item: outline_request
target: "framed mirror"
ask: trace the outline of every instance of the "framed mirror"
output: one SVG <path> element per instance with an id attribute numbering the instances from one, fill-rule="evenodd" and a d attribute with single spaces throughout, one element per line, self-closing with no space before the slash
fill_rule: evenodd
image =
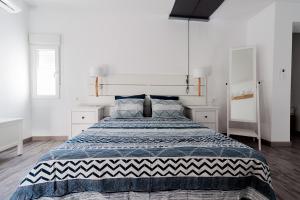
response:
<path id="1" fill-rule="evenodd" d="M 257 81 L 256 72 L 256 47 L 245 47 L 243 48 L 239 48 L 231 49 L 230 59 L 229 78 L 229 87 L 230 95 L 229 93 L 230 105 L 230 121 L 245 122 L 257 122 L 257 100 L 256 93 L 257 95 L 256 86 Z"/>
<path id="2" fill-rule="evenodd" d="M 229 80 L 228 84 L 227 109 L 227 135 L 237 135 L 249 137 L 257 138 L 258 142 L 258 147 L 261 151 L 261 138 L 260 125 L 259 92 L 259 85 L 257 80 L 256 61 L 256 47 L 245 47 L 243 48 L 239 48 L 231 49 L 230 54 Z"/>

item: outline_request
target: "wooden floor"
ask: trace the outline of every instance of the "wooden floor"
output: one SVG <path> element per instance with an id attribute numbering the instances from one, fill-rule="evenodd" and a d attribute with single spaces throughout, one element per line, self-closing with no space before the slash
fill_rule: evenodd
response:
<path id="1" fill-rule="evenodd" d="M 300 138 L 295 138 L 292 143 L 292 147 L 270 147 L 263 145 L 262 148 L 262 152 L 266 157 L 270 166 L 272 174 L 273 186 L 279 200 L 295 200 L 299 199 L 300 191 Z M 62 142 L 30 142 L 25 144 L 24 149 L 24 154 L 21 156 L 16 156 L 16 149 L 11 149 L 0 153 L 0 200 L 8 199 L 15 190 L 21 180 L 32 167 L 41 155 L 47 152 L 51 148 L 60 144 Z M 251 147 L 256 147 L 256 144 L 246 141 Z"/>
<path id="2" fill-rule="evenodd" d="M 293 138 L 291 147 L 271 147 L 263 145 L 262 148 L 262 152 L 267 160 L 271 170 L 272 184 L 278 200 L 295 200 L 300 199 L 300 136 Z M 256 144 L 246 142 L 250 147 L 256 148 Z"/>
<path id="3" fill-rule="evenodd" d="M 15 191 L 21 180 L 33 166 L 42 154 L 46 153 L 51 148 L 57 146 L 63 142 L 44 141 L 42 142 L 30 142 L 24 144 L 24 154 L 21 156 L 16 156 L 16 148 L 10 149 L 6 151 L 0 153 L 0 200 L 4 200 L 9 199 L 13 192 Z"/>

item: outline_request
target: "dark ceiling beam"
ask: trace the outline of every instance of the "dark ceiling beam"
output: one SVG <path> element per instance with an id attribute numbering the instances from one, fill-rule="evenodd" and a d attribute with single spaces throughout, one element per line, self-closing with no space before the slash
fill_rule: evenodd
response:
<path id="1" fill-rule="evenodd" d="M 176 0 L 171 13 L 169 17 L 172 19 L 194 20 L 207 21 L 209 21 L 210 17 L 219 7 L 224 1 L 225 0 Z"/>
<path id="2" fill-rule="evenodd" d="M 197 21 L 201 21 L 208 22 L 209 20 L 209 18 L 196 18 L 192 16 L 187 16 L 177 15 L 173 15 L 171 16 L 170 14 L 169 19 L 176 20 L 184 20 Z"/>

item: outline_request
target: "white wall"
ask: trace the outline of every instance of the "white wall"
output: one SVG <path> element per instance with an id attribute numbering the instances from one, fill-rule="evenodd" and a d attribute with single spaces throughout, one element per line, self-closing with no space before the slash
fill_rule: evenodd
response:
<path id="1" fill-rule="evenodd" d="M 296 22 L 300 22 L 300 2 L 295 0 L 278 0 L 259 14 L 252 18 L 248 23 L 247 39 L 248 43 L 252 43 L 256 42 L 259 48 L 259 57 L 260 73 L 263 84 L 262 99 L 263 137 L 273 142 L 290 142 L 290 116 L 291 94 L 291 81 L 292 45 L 293 23 Z M 284 68 L 285 72 L 281 72 Z"/>
<path id="2" fill-rule="evenodd" d="M 271 126 L 272 98 L 273 64 L 274 39 L 275 21 L 275 5 L 274 3 L 261 11 L 256 15 L 250 19 L 247 24 L 247 45 L 257 45 L 257 67 L 258 79 L 262 82 L 260 90 L 261 120 L 261 124 L 262 138 L 271 141 Z"/>
<path id="3" fill-rule="evenodd" d="M 27 138 L 31 136 L 31 106 L 30 97 L 29 76 L 28 53 L 28 16 L 27 7 L 20 2 L 16 2 L 21 6 L 23 11 L 17 14 L 9 14 L 0 8 L 0 92 L 1 96 L 0 101 L 0 117 L 6 118 L 9 117 L 21 117 L 25 118 L 24 125 L 24 138 Z"/>
<path id="4" fill-rule="evenodd" d="M 191 30 L 192 30 L 191 51 L 191 67 L 210 65 L 212 66 L 212 75 L 208 79 L 208 102 L 211 103 L 215 100 L 215 104 L 219 106 L 220 111 L 219 116 L 219 128 L 221 132 L 226 132 L 227 106 L 226 100 L 227 96 L 227 91 L 226 82 L 228 82 L 228 78 L 229 58 L 230 48 L 244 46 L 246 39 L 246 23 L 242 21 L 222 20 L 218 19 L 214 19 L 209 22 L 193 22 Z"/>
<path id="5" fill-rule="evenodd" d="M 62 33 L 62 91 L 60 100 L 33 100 L 33 135 L 67 135 L 69 131 L 69 123 L 68 119 L 71 107 L 87 95 L 87 72 L 90 67 L 104 64 L 108 65 L 112 73 L 157 74 L 187 74 L 187 21 L 168 20 L 168 15 L 173 5 L 172 1 L 144 1 L 135 1 L 136 7 L 128 7 L 125 3 L 118 7 L 114 5 L 114 1 L 104 1 L 100 4 L 95 3 L 93 9 L 70 7 L 66 8 L 48 7 L 39 7 L 30 11 L 30 32 L 43 33 Z M 226 88 L 229 47 L 244 45 L 245 41 L 245 23 L 232 21 L 223 21 L 215 19 L 208 23 L 202 22 L 191 22 L 191 68 L 207 65 L 213 65 L 213 74 L 209 79 L 209 101 L 216 100 L 216 104 L 221 106 L 220 126 L 222 131 L 226 131 Z"/>
<path id="6" fill-rule="evenodd" d="M 278 1 L 276 4 L 275 35 L 274 42 L 274 51 L 273 92 L 273 100 L 274 98 L 272 113 L 273 118 L 272 129 L 272 140 L 277 141 L 290 141 L 290 113 L 291 91 L 291 74 L 292 42 L 293 22 L 300 22 L 300 15 L 299 11 L 300 7 L 299 1 Z M 282 69 L 285 69 L 286 73 L 281 73 Z"/>

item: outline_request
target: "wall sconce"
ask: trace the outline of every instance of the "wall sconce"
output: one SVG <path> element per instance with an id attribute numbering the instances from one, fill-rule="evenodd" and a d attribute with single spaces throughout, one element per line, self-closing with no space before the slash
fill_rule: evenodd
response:
<path id="1" fill-rule="evenodd" d="M 89 76 L 91 77 L 95 77 L 95 93 L 96 97 L 99 97 L 100 92 L 99 89 L 99 83 L 101 82 L 100 78 L 104 75 L 104 69 L 101 67 L 93 67 L 91 68 L 90 68 L 89 72 Z"/>
<path id="2" fill-rule="evenodd" d="M 205 67 L 195 68 L 193 71 L 193 77 L 198 79 L 198 96 L 201 96 L 202 95 L 201 88 L 201 78 L 205 78 L 206 84 L 205 82 L 206 87 L 206 91 L 207 89 L 207 75 L 208 77 L 211 73 L 211 66 L 209 66 Z M 206 97 L 207 95 L 207 91 L 206 92 Z"/>

